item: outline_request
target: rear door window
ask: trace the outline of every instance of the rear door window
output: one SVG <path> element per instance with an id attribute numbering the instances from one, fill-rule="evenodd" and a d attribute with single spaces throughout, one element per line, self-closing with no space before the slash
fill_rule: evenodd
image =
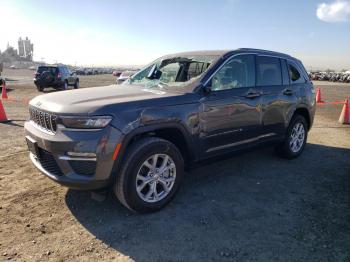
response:
<path id="1" fill-rule="evenodd" d="M 264 56 L 257 56 L 256 58 L 257 70 L 257 86 L 275 86 L 282 85 L 282 75 L 280 59 L 279 58 Z"/>

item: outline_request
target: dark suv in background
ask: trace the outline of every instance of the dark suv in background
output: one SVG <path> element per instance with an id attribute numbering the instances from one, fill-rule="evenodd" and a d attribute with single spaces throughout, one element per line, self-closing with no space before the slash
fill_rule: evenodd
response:
<path id="1" fill-rule="evenodd" d="M 34 75 L 34 83 L 39 91 L 43 91 L 47 87 L 59 88 L 62 89 L 67 90 L 69 86 L 73 86 L 76 90 L 79 86 L 79 78 L 75 74 L 70 72 L 66 66 L 39 66 L 36 71 Z"/>
<path id="2" fill-rule="evenodd" d="M 30 102 L 30 121 L 25 123 L 26 137 L 31 159 L 35 166 L 48 177 L 63 185 L 74 188 L 95 190 L 111 186 L 120 202 L 130 209 L 139 212 L 150 212 L 162 208 L 174 197 L 181 183 L 185 169 L 191 167 L 193 163 L 260 145 L 274 145 L 278 154 L 289 159 L 298 157 L 303 151 L 315 115 L 315 92 L 302 63 L 297 59 L 285 54 L 255 49 L 240 49 L 231 51 L 209 51 L 181 53 L 162 57 L 151 63 L 120 85 L 84 89 L 43 95 L 35 98 Z"/>

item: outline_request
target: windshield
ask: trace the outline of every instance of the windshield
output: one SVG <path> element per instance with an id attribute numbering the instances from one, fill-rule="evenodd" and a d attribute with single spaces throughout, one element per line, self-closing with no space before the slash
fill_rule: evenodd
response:
<path id="1" fill-rule="evenodd" d="M 143 88 L 163 88 L 180 89 L 188 85 L 196 80 L 206 71 L 213 61 L 219 57 L 217 56 L 202 56 L 196 55 L 194 56 L 188 56 L 174 57 L 160 58 L 148 65 L 130 78 L 131 79 L 124 84 L 137 84 L 142 85 Z"/>

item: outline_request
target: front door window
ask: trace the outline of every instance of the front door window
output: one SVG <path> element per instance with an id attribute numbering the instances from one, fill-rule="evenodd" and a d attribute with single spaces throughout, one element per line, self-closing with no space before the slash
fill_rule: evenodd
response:
<path id="1" fill-rule="evenodd" d="M 254 55 L 240 55 L 232 59 L 221 68 L 213 77 L 211 81 L 212 91 L 218 91 L 230 89 L 239 88 L 254 87 L 255 83 L 255 66 Z"/>

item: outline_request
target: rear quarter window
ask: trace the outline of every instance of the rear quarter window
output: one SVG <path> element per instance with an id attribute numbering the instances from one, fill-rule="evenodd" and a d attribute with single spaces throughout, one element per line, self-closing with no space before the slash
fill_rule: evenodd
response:
<path id="1" fill-rule="evenodd" d="M 305 83 L 305 79 L 304 78 L 295 65 L 288 63 L 288 70 L 291 84 Z"/>

